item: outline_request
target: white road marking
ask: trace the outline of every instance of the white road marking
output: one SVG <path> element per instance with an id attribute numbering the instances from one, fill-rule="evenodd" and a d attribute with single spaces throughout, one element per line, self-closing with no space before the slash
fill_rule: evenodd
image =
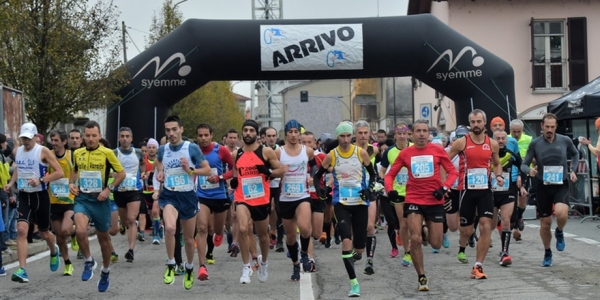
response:
<path id="1" fill-rule="evenodd" d="M 303 273 L 300 282 L 300 300 L 314 300 L 314 294 L 312 284 L 312 277 L 311 273 Z"/>
<path id="2" fill-rule="evenodd" d="M 28 258 L 27 257 L 26 263 L 30 263 L 38 260 L 48 256 L 50 255 L 50 249 L 45 251 L 37 254 Z M 18 267 L 20 265 L 19 264 L 18 260 L 14 262 L 7 265 L 5 265 L 5 270 L 7 270 Z M 91 241 L 97 239 L 97 238 L 98 237 L 95 235 L 88 237 L 88 240 Z M 13 257 L 17 256 L 17 250 L 13 251 Z M 70 248 L 71 244 L 69 242 L 66 246 Z"/>
<path id="3" fill-rule="evenodd" d="M 600 242 L 592 239 L 586 238 L 575 238 L 574 240 L 580 241 L 588 244 L 595 245 L 600 245 Z"/>

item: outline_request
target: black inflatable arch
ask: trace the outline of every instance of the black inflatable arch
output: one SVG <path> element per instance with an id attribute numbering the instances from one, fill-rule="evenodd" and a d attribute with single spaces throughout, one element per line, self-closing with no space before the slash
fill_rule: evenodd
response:
<path id="1" fill-rule="evenodd" d="M 500 116 L 506 121 L 516 117 L 513 69 L 508 63 L 455 31 L 430 14 L 395 17 L 304 20 L 188 20 L 171 33 L 127 63 L 131 76 L 130 84 L 119 92 L 123 100 L 110 108 L 107 118 L 107 136 L 115 144 L 118 126 L 132 127 L 136 141 L 153 136 L 162 137 L 164 130 L 162 122 L 171 106 L 209 81 L 218 80 L 271 80 L 365 78 L 413 76 L 453 100 L 456 105 L 456 119 L 465 124 L 472 106 L 485 110 L 489 117 Z"/>

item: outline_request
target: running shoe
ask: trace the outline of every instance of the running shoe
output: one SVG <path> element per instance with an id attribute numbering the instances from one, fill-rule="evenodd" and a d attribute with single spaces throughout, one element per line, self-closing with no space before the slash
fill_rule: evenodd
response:
<path id="1" fill-rule="evenodd" d="M 174 283 L 175 270 L 176 266 L 175 264 L 167 264 L 167 267 L 164 274 L 163 281 L 165 284 L 169 284 L 170 285 Z"/>
<path id="2" fill-rule="evenodd" d="M 277 244 L 277 237 L 275 235 L 271 234 L 270 237 L 270 242 L 269 247 L 270 249 L 274 249 Z"/>
<path id="3" fill-rule="evenodd" d="M 293 272 L 291 276 L 291 280 L 294 281 L 299 281 L 300 279 L 300 264 L 293 266 Z"/>
<path id="4" fill-rule="evenodd" d="M 253 272 L 251 268 L 252 267 L 246 266 L 243 267 L 242 275 L 240 278 L 240 283 L 243 284 L 249 284 L 251 281 L 250 276 L 251 276 Z"/>
<path id="5" fill-rule="evenodd" d="M 513 230 L 513 237 L 515 240 L 516 241 L 521 241 L 521 235 L 520 231 L 516 230 Z"/>
<path id="6" fill-rule="evenodd" d="M 11 279 L 12 281 L 22 283 L 28 283 L 29 281 L 27 273 L 25 268 L 19 268 L 12 274 Z"/>
<path id="7" fill-rule="evenodd" d="M 308 272 L 316 272 L 316 264 L 314 259 L 310 258 L 309 259 L 309 264 L 308 262 L 309 267 Z M 306 269 L 305 272 L 307 272 Z"/>
<path id="8" fill-rule="evenodd" d="M 159 239 L 158 235 L 154 235 L 156 236 L 153 236 L 153 239 L 152 244 L 156 245 L 160 245 L 161 244 Z"/>
<path id="9" fill-rule="evenodd" d="M 207 253 L 206 256 L 206 261 L 207 263 L 213 265 L 211 264 L 215 264 L 215 260 L 213 256 L 213 253 Z"/>
<path id="10" fill-rule="evenodd" d="M 280 253 L 285 251 L 284 246 L 283 248 L 283 243 L 281 242 L 277 242 L 276 246 L 276 250 L 275 251 Z"/>
<path id="11" fill-rule="evenodd" d="M 331 237 L 327 238 L 324 245 L 325 245 L 325 248 L 330 248 L 331 246 Z"/>
<path id="12" fill-rule="evenodd" d="M 319 242 L 322 244 L 325 244 L 327 237 L 326 233 L 324 232 L 322 232 L 319 238 Z"/>
<path id="13" fill-rule="evenodd" d="M 435 254 L 439 253 L 439 249 L 433 248 L 432 249 L 432 253 Z"/>
<path id="14" fill-rule="evenodd" d="M 119 231 L 121 235 L 125 235 L 126 231 L 126 228 L 125 227 L 121 225 L 119 229 Z"/>
<path id="15" fill-rule="evenodd" d="M 258 269 L 259 268 L 259 264 L 257 258 L 255 257 L 252 258 L 251 267 L 253 271 L 254 271 Z"/>
<path id="16" fill-rule="evenodd" d="M 419 278 L 418 283 L 418 291 L 429 291 L 428 283 L 428 279 L 424 276 L 424 277 Z"/>
<path id="17" fill-rule="evenodd" d="M 428 240 L 428 235 L 426 230 L 426 226 L 424 224 L 422 227 L 422 244 L 423 246 L 427 246 L 429 245 Z"/>
<path id="18" fill-rule="evenodd" d="M 366 266 L 365 264 L 364 274 L 368 275 L 372 275 L 376 272 L 374 272 L 373 260 L 370 258 L 366 260 Z"/>
<path id="19" fill-rule="evenodd" d="M 204 265 L 201 265 L 198 272 L 198 278 L 200 281 L 204 281 L 209 279 L 208 271 Z"/>
<path id="20" fill-rule="evenodd" d="M 158 233 L 159 233 L 159 237 L 162 241 L 164 238 L 164 225 L 160 225 Z"/>
<path id="21" fill-rule="evenodd" d="M 194 283 L 193 268 L 186 268 L 186 272 L 184 276 L 183 285 L 183 287 L 187 290 L 193 289 L 192 288 Z"/>
<path id="22" fill-rule="evenodd" d="M 499 264 L 504 267 L 508 266 L 512 264 L 512 260 L 511 256 L 506 253 L 504 253 L 501 258 Z"/>
<path id="23" fill-rule="evenodd" d="M 238 245 L 236 244 L 232 244 L 231 250 L 230 257 L 237 257 L 238 253 L 239 255 L 240 250 Z"/>
<path id="24" fill-rule="evenodd" d="M 543 267 L 551 267 L 552 265 L 552 254 L 546 254 L 544 257 L 542 264 Z"/>
<path id="25" fill-rule="evenodd" d="M 468 239 L 468 243 L 469 247 L 474 248 L 475 246 L 476 239 L 475 234 L 472 234 Z"/>
<path id="26" fill-rule="evenodd" d="M 403 246 L 403 242 L 399 233 L 398 231 L 396 234 L 396 244 L 399 246 Z"/>
<path id="27" fill-rule="evenodd" d="M 119 258 L 118 254 L 116 252 L 112 252 L 111 255 L 111 259 L 110 259 L 112 263 L 114 263 L 118 262 Z"/>
<path id="28" fill-rule="evenodd" d="M 109 273 L 111 272 L 104 272 L 102 271 L 101 273 L 101 277 L 97 285 L 99 293 L 100 292 L 104 292 L 108 289 L 110 285 L 109 278 Z"/>
<path id="29" fill-rule="evenodd" d="M 65 264 L 64 269 L 63 276 L 72 276 L 74 271 L 72 264 Z"/>
<path id="30" fill-rule="evenodd" d="M 358 261 L 362 259 L 362 254 L 355 251 L 351 254 L 353 254 L 353 257 L 354 261 Z"/>
<path id="31" fill-rule="evenodd" d="M 268 264 L 264 264 L 263 266 L 262 259 L 262 255 L 258 255 L 258 260 L 260 264 L 259 269 L 258 278 L 260 282 L 266 282 L 268 278 Z"/>
<path id="32" fill-rule="evenodd" d="M 4 267 L 0 267 L 0 277 L 6 276 L 6 274 L 7 274 L 5 269 Z"/>
<path id="33" fill-rule="evenodd" d="M 308 254 L 305 252 L 303 253 L 301 253 L 300 263 L 304 272 L 310 272 L 310 267 Z"/>
<path id="34" fill-rule="evenodd" d="M 523 231 L 524 229 L 524 221 L 522 218 L 518 220 L 517 227 L 520 230 L 518 231 Z"/>
<path id="35" fill-rule="evenodd" d="M 125 255 L 126 262 L 132 263 L 134 259 L 134 254 L 133 250 L 129 249 Z"/>
<path id="36" fill-rule="evenodd" d="M 556 245 L 556 249 L 559 251 L 563 251 L 565 248 L 566 244 L 565 243 L 564 234 L 561 230 L 560 233 L 557 227 L 555 231 Z"/>
<path id="37" fill-rule="evenodd" d="M 78 241 L 77 240 L 76 236 L 71 236 L 71 249 L 74 251 L 78 251 L 79 249 Z"/>
<path id="38" fill-rule="evenodd" d="M 77 253 L 77 254 L 76 258 L 79 259 L 83 259 L 85 258 L 80 248 Z"/>
<path id="39" fill-rule="evenodd" d="M 459 262 L 465 264 L 469 262 L 467 258 L 466 259 L 466 254 L 463 252 L 459 252 L 457 256 L 458 263 Z"/>
<path id="40" fill-rule="evenodd" d="M 392 249 L 390 253 L 390 257 L 393 258 L 397 257 L 399 253 L 398 250 L 399 249 L 393 248 Z"/>
<path id="41" fill-rule="evenodd" d="M 215 234 L 213 236 L 213 243 L 215 247 L 218 247 L 222 244 L 223 240 L 223 234 L 219 235 Z"/>
<path id="42" fill-rule="evenodd" d="M 444 248 L 449 248 L 451 244 L 449 238 L 447 234 L 445 234 L 447 233 L 443 234 L 443 238 L 442 245 Z"/>
<path id="43" fill-rule="evenodd" d="M 145 241 L 145 236 L 144 232 L 140 231 L 137 233 L 137 237 L 138 241 L 143 242 Z"/>
<path id="44" fill-rule="evenodd" d="M 86 261 L 84 265 L 84 269 L 81 276 L 82 281 L 88 281 L 93 278 L 93 272 L 96 268 L 97 266 L 97 262 L 94 260 L 90 261 Z"/>
<path id="45" fill-rule="evenodd" d="M 183 264 L 180 264 L 176 267 L 175 272 L 175 276 L 180 276 L 185 274 L 185 268 Z"/>
<path id="46" fill-rule="evenodd" d="M 470 277 L 472 279 L 487 279 L 487 275 L 483 273 L 483 270 L 482 265 L 478 265 L 474 267 L 473 268 Z"/>
<path id="47" fill-rule="evenodd" d="M 348 295 L 350 297 L 359 297 L 360 295 L 360 286 L 358 283 L 358 282 L 351 285 L 351 289 Z"/>
<path id="48" fill-rule="evenodd" d="M 412 263 L 412 256 L 410 254 L 406 253 L 405 253 L 403 258 L 402 265 L 402 266 L 407 267 L 411 265 Z"/>
<path id="49" fill-rule="evenodd" d="M 55 255 L 50 254 L 50 270 L 53 272 L 57 271 L 58 267 L 59 269 L 60 263 L 59 250 L 58 245 L 55 244 Z"/>

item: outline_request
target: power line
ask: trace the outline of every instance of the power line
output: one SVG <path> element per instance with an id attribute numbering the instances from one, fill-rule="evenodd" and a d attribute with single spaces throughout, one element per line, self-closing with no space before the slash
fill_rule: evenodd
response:
<path id="1" fill-rule="evenodd" d="M 133 39 L 130 35 L 128 31 L 126 31 L 127 36 L 131 39 L 130 40 L 135 47 L 138 51 L 139 52 L 141 53 L 142 51 L 138 48 Z"/>
<path id="2" fill-rule="evenodd" d="M 150 33 L 148 32 L 143 31 L 129 26 L 126 26 L 127 29 L 129 29 L 140 32 L 146 34 L 150 35 Z"/>

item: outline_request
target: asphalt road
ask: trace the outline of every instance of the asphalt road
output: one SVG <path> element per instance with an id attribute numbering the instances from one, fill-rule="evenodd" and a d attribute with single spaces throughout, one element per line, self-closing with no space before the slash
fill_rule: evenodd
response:
<path id="1" fill-rule="evenodd" d="M 587 221 L 580 223 L 578 219 L 570 219 L 565 231 L 567 247 L 563 252 L 556 251 L 553 243 L 554 262 L 551 268 L 541 267 L 543 252 L 536 220 L 528 221 L 521 242 L 511 242 L 512 267 L 502 267 L 497 264 L 500 242 L 496 231 L 493 236 L 493 245 L 484 264 L 484 272 L 489 276 L 488 280 L 473 280 L 469 277 L 475 253 L 475 249 L 467 248 L 467 254 L 470 264 L 462 264 L 456 261 L 458 233 L 450 233 L 451 247 L 433 255 L 429 246 L 424 249 L 426 274 L 429 279 L 430 292 L 416 292 L 417 276 L 413 267 L 401 267 L 401 254 L 396 258 L 389 258 L 391 248 L 384 231 L 377 234 L 378 243 L 375 258 L 375 275 L 363 275 L 364 259 L 355 263 L 363 298 L 372 299 L 424 298 L 453 299 L 463 298 L 476 299 L 597 299 L 600 286 L 600 230 L 596 227 L 600 221 Z M 126 250 L 126 242 L 123 236 L 118 235 L 112 240 L 122 260 L 111 266 L 111 286 L 106 293 L 98 293 L 96 285 L 99 275 L 100 267 L 96 271 L 92 281 L 82 282 L 80 277 L 84 261 L 75 259 L 75 252 L 71 253 L 75 268 L 74 277 L 62 276 L 62 265 L 56 273 L 50 272 L 48 265 L 48 250 L 30 258 L 27 267 L 30 283 L 21 284 L 10 281 L 10 274 L 16 270 L 16 263 L 6 264 L 8 276 L 0 278 L 0 299 L 180 299 L 186 297 L 201 297 L 207 299 L 346 299 L 350 286 L 341 258 L 341 245 L 333 245 L 329 250 L 319 245 L 316 250 L 317 273 L 303 274 L 301 282 L 290 282 L 292 268 L 290 260 L 283 253 L 269 252 L 269 280 L 265 283 L 258 282 L 257 271 L 252 277 L 252 282 L 246 285 L 238 284 L 242 268 L 241 257 L 231 258 L 226 252 L 226 243 L 215 250 L 216 265 L 208 265 L 210 280 L 202 282 L 196 280 L 193 290 L 185 291 L 182 285 L 182 277 L 176 277 L 175 285 L 162 284 L 166 256 L 164 246 L 151 245 L 149 241 L 137 245 L 135 262 L 126 264 L 123 257 Z M 98 242 L 92 237 L 92 254 L 97 260 L 101 260 Z"/>

